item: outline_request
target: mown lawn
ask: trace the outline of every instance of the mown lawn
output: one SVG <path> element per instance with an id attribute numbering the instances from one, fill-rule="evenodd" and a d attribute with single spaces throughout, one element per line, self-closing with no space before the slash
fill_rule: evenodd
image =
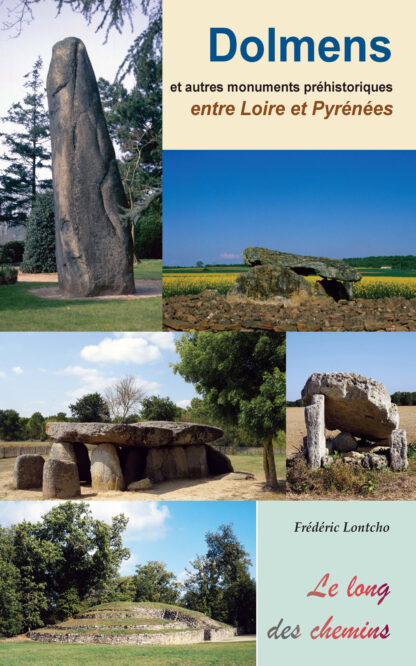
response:
<path id="1" fill-rule="evenodd" d="M 236 472 L 237 471 L 248 472 L 262 477 L 264 480 L 263 459 L 262 455 L 229 455 L 229 457 Z M 275 459 L 277 479 L 286 479 L 286 465 L 285 454 L 275 454 Z"/>
<path id="2" fill-rule="evenodd" d="M 156 297 L 127 301 L 120 300 L 96 301 L 57 300 L 41 299 L 30 293 L 29 289 L 45 286 L 45 283 L 20 283 L 20 284 L 0 286 L 0 331 L 152 331 L 161 330 L 161 297 Z M 161 260 L 147 260 L 136 266 L 134 270 L 136 279 L 161 279 Z"/>
<path id="3" fill-rule="evenodd" d="M 25 666 L 29 665 L 44 666 L 77 666 L 82 663 L 92 666 L 130 666 L 136 662 L 143 666 L 225 666 L 254 666 L 256 662 L 256 646 L 255 641 L 223 643 L 207 643 L 183 646 L 155 646 L 95 645 L 69 645 L 53 643 L 39 643 L 26 641 L 21 643 L 0 643 L 0 663 L 4 666 Z"/>

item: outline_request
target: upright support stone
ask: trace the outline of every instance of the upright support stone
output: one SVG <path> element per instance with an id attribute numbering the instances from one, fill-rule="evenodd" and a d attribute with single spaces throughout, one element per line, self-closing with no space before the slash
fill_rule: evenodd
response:
<path id="1" fill-rule="evenodd" d="M 124 490 L 125 485 L 123 476 L 116 447 L 112 444 L 99 444 L 93 449 L 91 459 L 91 467 L 92 489 L 96 491 L 119 490 Z"/>
<path id="2" fill-rule="evenodd" d="M 326 450 L 325 425 L 325 399 L 324 395 L 316 394 L 312 396 L 311 403 L 305 409 L 305 419 L 307 431 L 307 441 L 308 463 L 310 468 L 315 469 L 320 467 L 322 458 L 325 454 Z"/>
<path id="3" fill-rule="evenodd" d="M 402 429 L 394 429 L 390 436 L 390 460 L 391 468 L 395 471 L 403 469 L 407 469 L 408 465 L 407 450 L 407 444 L 406 431 Z"/>
<path id="4" fill-rule="evenodd" d="M 66 499 L 80 495 L 80 484 L 78 470 L 76 463 L 55 458 L 48 458 L 43 467 L 43 496 L 46 498 L 55 498 Z"/>
<path id="5" fill-rule="evenodd" d="M 127 204 L 118 170 L 114 151 L 104 117 L 95 76 L 85 47 L 81 40 L 71 37 L 55 44 L 48 75 L 47 84 L 52 152 L 56 234 L 56 253 L 59 284 L 62 291 L 69 296 L 95 296 L 101 294 L 134 294 L 133 259 L 133 243 L 129 224 L 120 220 L 120 215 Z"/>
<path id="6" fill-rule="evenodd" d="M 38 488 L 42 486 L 44 459 L 41 455 L 33 454 L 22 454 L 16 458 L 13 475 L 13 482 L 16 489 L 21 489 Z"/>

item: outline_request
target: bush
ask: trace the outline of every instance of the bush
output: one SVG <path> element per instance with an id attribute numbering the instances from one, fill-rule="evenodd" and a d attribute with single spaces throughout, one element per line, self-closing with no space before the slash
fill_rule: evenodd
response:
<path id="1" fill-rule="evenodd" d="M 5 264 L 14 264 L 19 263 L 23 260 L 24 245 L 25 245 L 23 241 L 10 241 L 0 248 L 0 263 Z"/>
<path id="2" fill-rule="evenodd" d="M 53 199 L 53 191 L 48 191 L 44 193 L 38 194 L 32 208 L 27 225 L 27 234 L 23 259 L 21 270 L 28 273 L 51 273 L 56 271 L 55 244 L 55 229 Z"/>
<path id="3" fill-rule="evenodd" d="M 6 285 L 15 284 L 17 281 L 18 273 L 17 269 L 8 266 L 0 267 L 0 285 Z"/>

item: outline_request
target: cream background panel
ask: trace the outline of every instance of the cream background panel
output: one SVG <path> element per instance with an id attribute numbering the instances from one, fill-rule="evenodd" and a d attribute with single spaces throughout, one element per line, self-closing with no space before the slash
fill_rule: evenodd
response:
<path id="1" fill-rule="evenodd" d="M 414 149 L 416 145 L 415 116 L 416 88 L 413 81 L 416 61 L 414 33 L 416 22 L 416 4 L 410 0 L 351 0 L 347 2 L 296 0 L 289 3 L 280 3 L 274 0 L 164 0 L 164 149 Z M 278 47 L 276 53 L 277 62 L 268 62 L 265 55 L 259 62 L 248 63 L 238 54 L 229 62 L 210 62 L 209 43 L 210 27 L 226 27 L 235 31 L 239 45 L 244 37 L 255 36 L 263 40 L 266 55 L 268 27 L 276 27 L 276 36 L 310 36 L 315 39 L 315 62 L 303 61 L 296 63 L 290 61 L 292 51 L 290 45 L 288 62 L 280 64 Z M 318 98 L 329 104 L 381 104 L 393 104 L 393 114 L 389 116 L 337 116 L 324 120 L 323 116 L 292 116 L 287 110 L 285 116 L 239 116 L 239 110 L 243 99 L 250 104 L 268 102 L 290 106 L 308 101 L 309 105 Z M 301 93 L 227 93 L 179 93 L 170 91 L 170 85 L 177 83 L 200 83 L 208 83 L 279 83 L 293 82 L 301 84 Z M 334 36 L 342 43 L 345 36 L 362 36 L 367 42 L 367 62 L 344 63 L 341 49 L 339 59 L 333 63 L 322 62 L 317 55 L 317 45 L 324 36 Z M 392 83 L 393 93 L 311 93 L 305 97 L 302 84 L 321 81 L 379 83 Z M 192 116 L 190 109 L 193 104 L 215 103 L 234 104 L 236 108 L 235 116 Z M 383 63 L 375 63 L 369 59 L 370 41 L 375 35 L 390 38 L 391 59 Z"/>

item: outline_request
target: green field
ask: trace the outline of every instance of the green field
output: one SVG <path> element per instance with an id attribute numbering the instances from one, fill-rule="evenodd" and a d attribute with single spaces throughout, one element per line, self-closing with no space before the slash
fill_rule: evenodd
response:
<path id="1" fill-rule="evenodd" d="M 229 455 L 229 457 L 235 470 L 250 473 L 264 477 L 263 462 L 263 455 L 249 455 Z M 285 479 L 286 475 L 286 458 L 285 454 L 275 454 L 276 473 L 278 479 Z"/>
<path id="2" fill-rule="evenodd" d="M 256 646 L 255 641 L 223 643 L 207 643 L 184 646 L 149 646 L 101 645 L 84 645 L 48 643 L 39 643 L 26 641 L 20 643 L 6 642 L 0 642 L 0 663 L 4 666 L 77 666 L 83 663 L 93 666 L 130 666 L 136 662 L 143 666 L 221 666 L 254 666 L 256 662 Z"/>
<path id="3" fill-rule="evenodd" d="M 29 290 L 44 287 L 46 283 L 20 283 L 20 284 L 0 286 L 0 331 L 148 331 L 161 330 L 161 297 L 156 297 L 127 301 L 120 300 L 98 301 L 57 300 L 41 299 L 30 293 Z M 134 268 L 135 279 L 161 279 L 161 260 L 145 260 Z M 47 285 L 52 287 L 54 282 Z"/>

